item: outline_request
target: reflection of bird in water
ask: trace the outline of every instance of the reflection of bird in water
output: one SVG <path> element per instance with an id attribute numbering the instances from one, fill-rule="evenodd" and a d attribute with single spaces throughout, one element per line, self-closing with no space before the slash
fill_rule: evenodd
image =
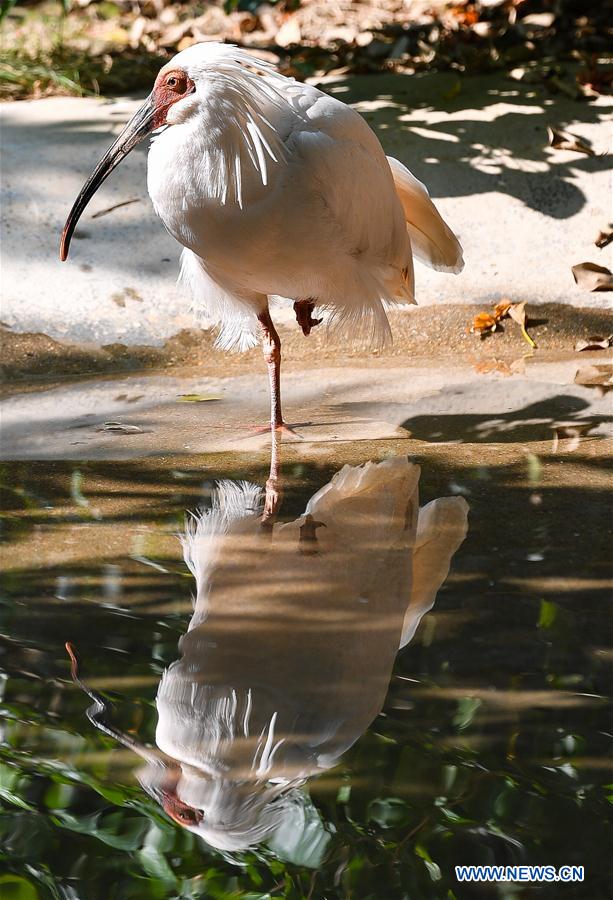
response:
<path id="1" fill-rule="evenodd" d="M 218 346 L 243 350 L 260 340 L 269 370 L 273 426 L 283 428 L 280 391 L 281 343 L 269 311 L 270 297 L 292 298 L 297 320 L 305 335 L 322 320 L 313 317 L 316 308 L 327 310 L 349 339 L 383 344 L 391 334 L 385 308 L 398 303 L 413 302 L 413 255 L 437 270 L 457 272 L 463 267 L 461 246 L 438 212 L 424 187 L 398 160 L 387 158 L 373 131 L 356 111 L 314 87 L 280 75 L 272 66 L 238 48 L 213 42 L 194 45 L 182 51 L 160 70 L 151 93 L 98 164 L 75 201 L 62 234 L 61 257 L 66 258 L 72 234 L 87 203 L 107 176 L 140 141 L 157 132 L 148 159 L 148 188 L 154 206 L 169 231 L 183 247 L 182 276 L 194 295 L 194 301 L 219 328 Z"/>
<path id="2" fill-rule="evenodd" d="M 336 764 L 342 754 L 360 737 L 382 708 L 397 650 L 409 643 L 422 616 L 431 608 L 454 553 L 466 534 L 467 504 L 462 498 L 442 498 L 418 509 L 419 467 L 400 457 L 375 464 L 344 468 L 309 500 L 303 515 L 293 522 L 261 527 L 259 489 L 248 483 L 220 482 L 210 508 L 189 520 L 182 540 L 185 560 L 197 583 L 194 613 L 187 632 L 180 642 L 181 657 L 164 673 L 157 696 L 158 722 L 155 739 L 168 764 L 150 761 L 140 775 L 144 787 L 160 800 L 169 815 L 219 849 L 234 850 L 265 842 L 296 861 L 314 859 L 328 838 L 299 784 Z"/>

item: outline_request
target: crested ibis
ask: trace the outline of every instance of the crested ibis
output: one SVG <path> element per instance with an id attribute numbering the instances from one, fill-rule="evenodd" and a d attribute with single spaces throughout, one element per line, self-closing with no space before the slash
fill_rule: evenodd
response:
<path id="1" fill-rule="evenodd" d="M 96 166 L 71 209 L 61 239 L 61 260 L 67 259 L 71 237 L 82 212 L 101 183 L 139 142 L 154 133 L 148 157 L 148 190 L 154 207 L 167 229 L 183 247 L 180 278 L 190 287 L 194 302 L 218 327 L 217 346 L 244 350 L 260 340 L 269 371 L 272 427 L 284 430 L 280 389 L 281 343 L 268 307 L 271 297 L 290 298 L 304 335 L 321 322 L 320 310 L 348 340 L 383 346 L 391 336 L 385 309 L 394 304 L 414 302 L 413 256 L 440 271 L 459 272 L 463 266 L 461 245 L 435 208 L 424 185 L 398 160 L 386 156 L 375 134 L 356 111 L 314 87 L 280 75 L 271 65 L 234 46 L 207 41 L 183 50 L 161 69 L 150 94 Z"/>

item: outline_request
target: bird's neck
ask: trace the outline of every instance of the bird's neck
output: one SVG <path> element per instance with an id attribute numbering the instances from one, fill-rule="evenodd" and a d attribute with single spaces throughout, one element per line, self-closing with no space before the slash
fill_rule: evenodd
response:
<path id="1" fill-rule="evenodd" d="M 217 96 L 210 105 L 205 105 L 186 121 L 169 127 L 155 139 L 149 154 L 148 185 L 152 200 L 164 219 L 163 209 L 167 202 L 201 206 L 203 202 L 243 206 L 244 202 L 268 187 L 274 179 L 280 161 L 285 154 L 282 113 L 272 105 L 250 102 L 248 97 Z"/>

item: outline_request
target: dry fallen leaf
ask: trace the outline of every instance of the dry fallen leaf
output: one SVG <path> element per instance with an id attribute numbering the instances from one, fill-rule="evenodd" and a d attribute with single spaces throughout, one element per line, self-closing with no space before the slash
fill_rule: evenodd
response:
<path id="1" fill-rule="evenodd" d="M 564 447 L 566 452 L 573 452 L 579 445 L 582 437 L 586 436 L 595 425 L 591 422 L 561 422 L 551 425 L 554 432 L 552 443 L 552 452 L 557 452 L 561 440 L 566 439 L 570 440 L 569 444 Z"/>
<path id="2" fill-rule="evenodd" d="M 505 300 L 499 302 L 494 309 L 493 315 L 497 322 L 506 316 L 509 310 L 512 305 L 511 301 Z"/>
<path id="3" fill-rule="evenodd" d="M 521 326 L 525 326 L 526 316 L 525 309 L 526 301 L 521 301 L 523 302 L 510 304 L 507 312 L 509 316 Z"/>
<path id="4" fill-rule="evenodd" d="M 508 310 L 508 315 L 516 322 L 520 325 L 522 334 L 524 338 L 531 347 L 536 348 L 537 345 L 527 332 L 526 327 L 526 314 L 525 309 L 526 305 L 526 301 L 515 304 L 511 304 Z"/>
<path id="5" fill-rule="evenodd" d="M 497 326 L 497 320 L 489 313 L 482 312 L 475 317 L 470 331 L 472 333 L 477 333 L 484 336 L 495 331 Z"/>
<path id="6" fill-rule="evenodd" d="M 495 331 L 500 320 L 508 316 L 510 317 L 520 325 L 523 337 L 533 349 L 537 346 L 526 330 L 526 315 L 525 311 L 526 301 L 518 303 L 513 303 L 506 298 L 498 303 L 494 309 L 492 314 L 483 312 L 476 316 L 470 329 L 470 333 L 478 333 L 483 337 Z"/>
<path id="7" fill-rule="evenodd" d="M 613 364 L 605 364 L 603 365 L 590 365 L 579 368 L 576 372 L 574 382 L 579 385 L 596 389 L 598 393 L 601 397 L 613 389 Z"/>
<path id="8" fill-rule="evenodd" d="M 572 272 L 576 283 L 581 289 L 593 292 L 596 291 L 609 291 L 613 290 L 613 273 L 608 269 L 590 262 L 586 262 L 572 266 Z"/>
<path id="9" fill-rule="evenodd" d="M 588 351 L 594 351 L 602 349 L 607 349 L 610 347 L 613 340 L 613 335 L 606 337 L 598 335 L 594 335 L 576 342 L 574 348 L 575 352 Z"/>
<path id="10" fill-rule="evenodd" d="M 600 249 L 605 248 L 613 239 L 613 226 L 610 225 L 600 230 L 594 242 L 596 246 Z"/>
<path id="11" fill-rule="evenodd" d="M 191 394 L 183 394 L 178 396 L 177 400 L 178 402 L 193 403 L 215 401 L 222 399 L 220 397 L 212 395 L 206 395 L 193 393 Z"/>
<path id="12" fill-rule="evenodd" d="M 547 129 L 549 144 L 553 149 L 568 150 L 594 156 L 595 154 L 592 148 L 581 138 L 568 132 L 549 127 Z"/>
<path id="13" fill-rule="evenodd" d="M 95 430 L 99 432 L 124 433 L 129 434 L 143 433 L 143 429 L 137 426 L 113 421 L 105 422 L 105 423 Z"/>

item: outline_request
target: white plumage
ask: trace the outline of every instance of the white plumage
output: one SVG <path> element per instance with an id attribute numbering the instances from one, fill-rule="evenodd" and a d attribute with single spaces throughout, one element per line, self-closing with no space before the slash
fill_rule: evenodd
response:
<path id="1" fill-rule="evenodd" d="M 348 106 L 312 87 L 281 76 L 270 66 L 231 46 L 206 42 L 181 51 L 167 66 L 183 68 L 196 84 L 196 93 L 172 107 L 167 120 L 174 125 L 155 138 L 149 154 L 148 187 L 155 208 L 171 233 L 183 244 L 182 277 L 191 289 L 195 307 L 219 325 L 218 345 L 241 349 L 258 341 L 257 313 L 267 309 L 268 297 L 314 298 L 317 306 L 331 311 L 331 320 L 352 339 L 381 345 L 390 337 L 385 304 L 413 301 L 412 250 L 424 262 L 445 271 L 460 271 L 462 263 L 461 247 L 436 210 L 423 185 L 397 160 L 386 158 L 378 140 L 363 118 Z"/>
<path id="2" fill-rule="evenodd" d="M 431 608 L 467 527 L 467 503 L 461 498 L 441 498 L 419 509 L 418 488 L 420 469 L 403 457 L 343 469 L 310 499 L 301 517 L 263 530 L 259 514 L 261 503 L 257 486 L 221 482 L 210 510 L 188 519 L 182 540 L 185 559 L 198 585 L 194 613 L 180 645 L 181 657 L 165 672 L 157 695 L 158 723 L 155 737 L 159 748 L 178 766 L 175 794 L 182 805 L 197 812 L 198 824 L 187 825 L 216 848 L 232 850 L 282 838 L 293 859 L 325 844 L 304 796 L 297 788 L 306 778 L 334 766 L 378 714 L 384 701 L 396 652 L 410 641 L 423 615 Z M 143 784 L 153 790 L 161 772 L 154 767 L 140 773 Z"/>
<path id="3" fill-rule="evenodd" d="M 219 347 L 244 350 L 261 338 L 270 376 L 272 424 L 283 427 L 280 398 L 280 341 L 269 312 L 270 299 L 290 298 L 305 335 L 319 321 L 312 318 L 314 310 L 322 311 L 331 326 L 351 341 L 378 347 L 391 339 L 386 309 L 394 304 L 414 302 L 413 256 L 440 271 L 459 272 L 463 265 L 461 246 L 432 203 L 425 187 L 398 161 L 386 156 L 376 136 L 358 112 L 315 88 L 284 77 L 270 65 L 233 46 L 206 42 L 181 51 L 160 71 L 151 94 L 103 158 L 75 201 L 62 236 L 61 256 L 65 260 L 75 224 L 95 190 L 136 143 L 157 131 L 148 157 L 148 189 L 155 208 L 168 230 L 184 248 L 180 276 L 191 290 L 195 309 L 217 325 Z"/>

